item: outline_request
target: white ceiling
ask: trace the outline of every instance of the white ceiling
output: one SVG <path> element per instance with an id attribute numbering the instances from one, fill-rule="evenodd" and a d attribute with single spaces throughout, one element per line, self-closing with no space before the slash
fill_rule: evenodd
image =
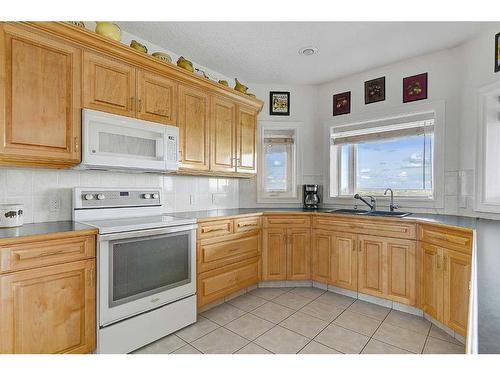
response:
<path id="1" fill-rule="evenodd" d="M 340 77 L 363 71 L 434 51 L 455 46 L 474 36 L 491 25 L 477 22 L 119 22 L 122 29 L 230 77 L 239 77 L 248 82 L 261 83 L 314 84 L 327 82 Z M 300 56 L 297 51 L 304 46 L 313 46 L 318 48 L 318 54 L 313 56 Z"/>

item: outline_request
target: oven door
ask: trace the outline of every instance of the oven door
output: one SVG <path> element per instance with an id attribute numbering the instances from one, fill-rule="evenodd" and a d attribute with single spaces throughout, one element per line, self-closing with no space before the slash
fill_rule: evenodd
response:
<path id="1" fill-rule="evenodd" d="M 113 234 L 99 235 L 98 276 L 99 323 L 101 327 L 192 295 L 196 293 L 195 251 L 196 247 L 196 225 L 186 225 L 175 227 L 135 231 Z"/>

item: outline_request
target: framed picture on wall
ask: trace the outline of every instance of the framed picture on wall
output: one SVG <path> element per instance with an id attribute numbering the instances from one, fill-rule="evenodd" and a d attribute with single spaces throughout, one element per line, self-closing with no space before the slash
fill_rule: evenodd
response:
<path id="1" fill-rule="evenodd" d="M 495 36 L 495 72 L 499 72 L 500 70 L 500 33 L 497 33 Z"/>
<path id="2" fill-rule="evenodd" d="M 290 116 L 290 92 L 276 91 L 270 91 L 270 106 L 269 104 L 270 111 L 269 115 Z"/>
<path id="3" fill-rule="evenodd" d="M 366 80 L 364 89 L 365 93 L 365 104 L 373 103 L 385 100 L 385 77 L 382 77 L 367 81 Z"/>
<path id="4" fill-rule="evenodd" d="M 347 92 L 341 93 L 333 95 L 333 116 L 341 115 L 350 113 L 351 99 L 351 92 L 349 91 Z"/>
<path id="5" fill-rule="evenodd" d="M 416 75 L 412 76 L 403 78 L 403 103 L 411 102 L 420 100 L 427 99 L 428 87 L 428 74 L 426 73 Z"/>

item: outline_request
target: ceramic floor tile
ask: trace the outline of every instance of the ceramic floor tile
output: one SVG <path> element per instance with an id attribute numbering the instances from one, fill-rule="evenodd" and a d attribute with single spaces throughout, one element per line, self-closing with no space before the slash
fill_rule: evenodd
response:
<path id="1" fill-rule="evenodd" d="M 135 354 L 168 354 L 186 345 L 186 342 L 181 339 L 173 334 L 156 341 L 141 348 L 133 352 Z"/>
<path id="2" fill-rule="evenodd" d="M 283 294 L 279 296 L 272 301 L 275 303 L 277 303 L 295 310 L 297 310 L 303 307 L 307 304 L 311 302 L 312 298 L 307 298 L 295 293 L 289 292 L 290 293 Z"/>
<path id="3" fill-rule="evenodd" d="M 365 347 L 362 352 L 362 354 L 413 354 L 413 353 L 385 343 L 374 339 L 371 339 Z"/>
<path id="4" fill-rule="evenodd" d="M 276 288 L 258 288 L 248 292 L 251 294 L 258 297 L 263 298 L 267 300 L 271 300 L 285 293 L 287 293 L 288 289 Z"/>
<path id="5" fill-rule="evenodd" d="M 276 325 L 257 316 L 250 314 L 246 314 L 239 318 L 226 325 L 225 327 L 235 333 L 249 340 L 253 340 Z"/>
<path id="6" fill-rule="evenodd" d="M 302 335 L 312 339 L 313 338 L 326 327 L 329 323 L 314 317 L 301 312 L 297 312 L 289 317 L 279 324 L 279 325 Z"/>
<path id="7" fill-rule="evenodd" d="M 208 354 L 232 354 L 249 343 L 249 341 L 243 338 L 223 327 L 222 327 L 192 342 L 191 345 L 203 353 Z"/>
<path id="8" fill-rule="evenodd" d="M 299 311 L 320 319 L 328 322 L 332 321 L 344 311 L 344 308 L 337 306 L 321 302 L 317 300 L 315 300 L 310 303 L 299 310 Z"/>
<path id="9" fill-rule="evenodd" d="M 450 342 L 459 345 L 463 345 L 457 340 L 451 336 L 443 330 L 437 327 L 437 326 L 433 324 L 430 329 L 429 336 L 432 337 Z"/>
<path id="10" fill-rule="evenodd" d="M 372 318 L 380 321 L 384 320 L 391 310 L 392 309 L 364 301 L 356 300 L 349 308 L 349 310 L 368 316 Z"/>
<path id="11" fill-rule="evenodd" d="M 421 353 L 426 340 L 427 335 L 423 334 L 417 333 L 413 331 L 392 325 L 384 322 L 376 332 L 373 336 L 373 338 L 386 343 L 397 347 L 403 349 L 410 351 L 414 353 Z"/>
<path id="12" fill-rule="evenodd" d="M 219 325 L 202 316 L 198 316 L 197 322 L 191 325 L 176 332 L 175 334 L 188 343 L 193 341 L 211 332 L 219 327 Z"/>
<path id="13" fill-rule="evenodd" d="M 241 349 L 236 352 L 235 354 L 273 354 L 273 353 L 267 350 L 252 342 L 247 345 Z"/>
<path id="14" fill-rule="evenodd" d="M 354 298 L 335 293 L 333 292 L 327 291 L 315 300 L 319 302 L 328 304 L 339 307 L 346 308 L 352 304 L 355 300 Z"/>
<path id="15" fill-rule="evenodd" d="M 245 314 L 245 311 L 237 308 L 227 303 L 223 303 L 225 304 L 220 305 L 202 313 L 203 316 L 220 325 L 224 325 L 232 321 Z"/>
<path id="16" fill-rule="evenodd" d="M 300 354 L 343 354 L 339 352 L 315 341 L 312 341 L 304 347 L 299 353 Z"/>
<path id="17" fill-rule="evenodd" d="M 240 309 L 248 312 L 268 302 L 267 300 L 253 295 L 251 294 L 247 294 L 240 296 L 228 301 L 228 303 Z"/>
<path id="18" fill-rule="evenodd" d="M 192 346 L 188 344 L 175 351 L 172 353 L 170 354 L 202 354 L 202 353 Z"/>
<path id="19" fill-rule="evenodd" d="M 345 310 L 340 316 L 335 319 L 333 323 L 342 327 L 349 329 L 367 336 L 372 336 L 377 329 L 380 325 L 380 321 L 369 317 L 365 315 L 361 314 L 349 310 Z"/>
<path id="20" fill-rule="evenodd" d="M 349 330 L 342 327 L 331 324 L 316 337 L 315 340 L 322 344 L 339 351 L 343 353 L 352 354 L 360 353 L 370 338 L 360 334 Z"/>
<path id="21" fill-rule="evenodd" d="M 426 354 L 465 354 L 465 348 L 463 345 L 459 345 L 432 337 L 428 337 L 424 349 L 423 353 Z"/>
<path id="22" fill-rule="evenodd" d="M 431 323 L 422 317 L 394 310 L 392 310 L 389 314 L 385 320 L 385 322 L 396 326 L 414 331 L 423 334 L 427 335 L 431 326 Z"/>
<path id="23" fill-rule="evenodd" d="M 298 288 L 294 288 L 291 292 L 297 294 L 298 294 L 304 297 L 312 299 L 316 299 L 327 291 L 323 290 L 322 290 L 318 288 L 308 287 L 296 287 Z"/>
<path id="24" fill-rule="evenodd" d="M 265 304 L 252 311 L 252 314 L 276 324 L 277 324 L 291 315 L 295 312 L 294 310 L 284 306 L 277 304 L 273 302 L 269 302 Z"/>
<path id="25" fill-rule="evenodd" d="M 293 354 L 299 352 L 310 340 L 307 338 L 282 327 L 277 326 L 256 339 L 254 342 L 260 346 L 276 354 Z"/>

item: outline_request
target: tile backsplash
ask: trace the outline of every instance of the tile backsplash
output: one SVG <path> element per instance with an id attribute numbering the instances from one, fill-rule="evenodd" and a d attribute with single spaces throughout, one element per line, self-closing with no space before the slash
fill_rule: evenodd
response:
<path id="1" fill-rule="evenodd" d="M 23 203 L 25 214 L 24 223 L 64 220 L 70 220 L 72 207 L 72 187 L 112 187 L 121 188 L 144 187 L 157 187 L 162 189 L 164 208 L 165 213 L 175 212 L 238 207 L 239 199 L 238 179 L 209 177 L 127 173 L 99 171 L 58 170 L 23 168 L 8 168 L 0 167 L 0 203 Z"/>

